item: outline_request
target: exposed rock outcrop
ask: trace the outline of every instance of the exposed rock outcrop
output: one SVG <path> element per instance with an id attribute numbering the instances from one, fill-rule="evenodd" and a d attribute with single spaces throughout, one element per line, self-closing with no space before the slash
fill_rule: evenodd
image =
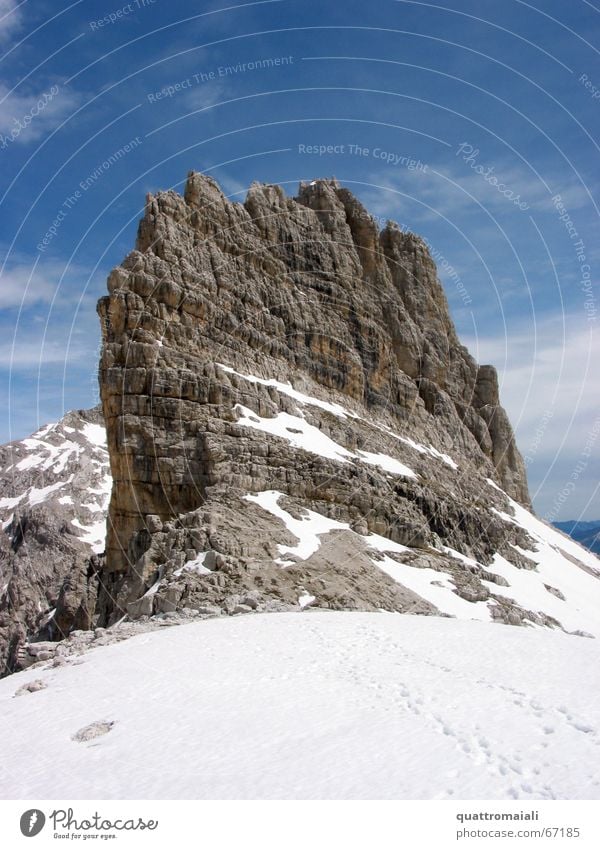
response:
<path id="1" fill-rule="evenodd" d="M 499 396 L 495 369 L 477 365 L 458 340 L 433 262 L 422 240 L 390 223 L 381 233 L 357 199 L 331 179 L 300 186 L 298 199 L 287 198 L 279 186 L 252 186 L 244 205 L 229 203 L 212 179 L 191 173 L 183 198 L 170 191 L 148 199 L 135 250 L 109 277 L 109 296 L 99 303 L 104 339 L 99 381 L 108 436 L 100 410 L 73 412 L 27 439 L 0 448 L 0 654 L 4 672 L 43 664 L 62 665 L 86 649 L 192 619 L 317 608 L 394 611 L 473 618 L 508 624 L 558 627 L 581 636 L 600 635 L 600 574 L 596 557 L 531 515 L 523 464 Z"/>
<path id="2" fill-rule="evenodd" d="M 212 178 L 191 172 L 182 197 L 171 191 L 148 197 L 135 249 L 109 277 L 109 296 L 99 302 L 104 344 L 99 373 L 114 483 L 107 546 L 105 615 L 139 614 L 182 606 L 190 594 L 214 603 L 230 587 L 265 585 L 264 565 L 276 559 L 276 532 L 261 525 L 282 523 L 243 500 L 246 495 L 275 489 L 305 508 L 424 553 L 444 543 L 487 561 L 506 545 L 505 523 L 489 512 L 482 523 L 479 501 L 504 500 L 482 482 L 489 476 L 520 503 L 529 504 L 525 472 L 508 419 L 499 402 L 496 372 L 491 366 L 478 366 L 457 338 L 437 271 L 423 240 L 390 222 L 382 232 L 357 199 L 331 179 L 301 185 L 297 198 L 288 198 L 279 186 L 253 184 L 243 205 L 228 201 Z M 409 601 L 393 601 L 355 587 L 339 588 L 326 603 L 352 606 L 406 609 Z M 217 552 L 223 562 L 214 574 L 199 582 L 180 570 L 204 550 Z M 307 583 L 306 565 L 269 578 L 273 596 L 287 597 L 280 584 Z M 260 562 L 259 576 L 248 577 L 251 562 Z M 155 582 L 162 581 L 159 594 L 146 595 Z M 299 403 L 299 391 L 311 399 Z"/>
<path id="3" fill-rule="evenodd" d="M 88 629 L 94 621 L 99 574 L 103 560 L 106 531 L 106 516 L 111 485 L 104 428 L 100 410 L 70 412 L 59 423 L 46 426 L 29 438 L 0 447 L 0 609 L 0 675 L 20 667 L 19 658 L 27 641 L 33 639 L 60 640 L 73 629 Z"/>

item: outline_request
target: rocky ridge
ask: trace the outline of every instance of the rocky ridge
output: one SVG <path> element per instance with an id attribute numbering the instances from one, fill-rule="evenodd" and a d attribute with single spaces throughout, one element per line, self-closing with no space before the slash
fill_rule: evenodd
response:
<path id="1" fill-rule="evenodd" d="M 571 537 L 580 544 L 594 553 L 600 555 L 600 521 L 579 521 L 571 520 L 562 522 L 553 522 L 554 526 Z"/>
<path id="2" fill-rule="evenodd" d="M 0 448 L 0 655 L 6 671 L 47 663 L 61 665 L 88 648 L 194 618 L 312 609 L 381 610 L 563 629 L 579 635 L 600 635 L 600 586 L 597 557 L 531 515 L 523 465 L 506 415 L 500 405 L 495 369 L 477 365 L 456 337 L 435 267 L 422 240 L 390 223 L 381 233 L 359 203 L 333 180 L 303 185 L 295 200 L 275 186 L 252 186 L 244 205 L 230 203 L 211 179 L 191 173 L 183 198 L 171 191 L 148 198 L 135 251 L 109 276 L 109 296 L 99 303 L 104 343 L 99 375 L 105 420 L 99 410 L 74 412 L 23 441 Z"/>
<path id="3" fill-rule="evenodd" d="M 0 652 L 1 674 L 21 666 L 24 645 L 31 639 L 61 640 L 73 629 L 88 629 L 94 620 L 99 573 L 103 562 L 108 504 L 112 483 L 110 475 L 105 431 L 100 410 L 70 412 L 58 423 L 47 425 L 30 437 L 0 447 Z"/>
<path id="4" fill-rule="evenodd" d="M 148 198 L 135 249 L 108 278 L 109 295 L 98 303 L 103 333 L 100 384 L 114 482 L 100 611 L 105 622 L 205 606 L 239 612 L 264 604 L 313 605 L 339 609 L 382 609 L 425 614 L 469 615 L 512 623 L 562 624 L 552 603 L 532 607 L 506 595 L 507 578 L 494 566 L 498 561 L 519 572 L 538 570 L 527 528 L 506 518 L 529 503 L 525 471 L 506 413 L 500 405 L 495 368 L 477 364 L 457 338 L 442 287 L 424 241 L 390 223 L 381 231 L 357 199 L 333 179 L 301 184 L 297 198 L 288 198 L 279 186 L 253 184 L 243 205 L 228 201 L 212 178 L 191 172 L 183 197 L 170 190 Z M 556 602 L 555 587 L 543 591 Z"/>

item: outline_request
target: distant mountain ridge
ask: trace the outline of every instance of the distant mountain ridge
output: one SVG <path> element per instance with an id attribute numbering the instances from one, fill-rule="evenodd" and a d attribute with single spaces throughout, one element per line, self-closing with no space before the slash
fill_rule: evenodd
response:
<path id="1" fill-rule="evenodd" d="M 47 425 L 28 438 L 0 447 L 0 675 L 19 666 L 19 653 L 29 639 L 57 640 L 65 636 L 74 628 L 89 628 L 94 620 L 98 575 L 105 546 L 107 513 L 112 483 L 102 415 L 97 409 L 69 412 L 60 422 Z"/>
<path id="2" fill-rule="evenodd" d="M 553 525 L 557 528 L 570 536 L 570 537 L 596 554 L 600 556 L 600 520 L 588 521 L 569 520 L 562 522 L 554 522 Z"/>

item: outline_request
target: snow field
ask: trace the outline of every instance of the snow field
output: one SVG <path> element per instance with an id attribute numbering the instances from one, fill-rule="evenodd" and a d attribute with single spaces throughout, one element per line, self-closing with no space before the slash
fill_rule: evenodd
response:
<path id="1" fill-rule="evenodd" d="M 493 564 L 486 569 L 506 578 L 510 586 L 488 585 L 495 593 L 509 597 L 525 608 L 546 613 L 559 620 L 565 629 L 574 631 L 579 629 L 600 638 L 600 562 L 596 556 L 535 516 L 512 499 L 506 497 L 514 513 L 514 517 L 492 508 L 506 523 L 516 524 L 525 529 L 535 542 L 532 549 L 516 549 L 538 565 L 536 571 L 519 569 L 496 553 Z M 564 597 L 564 601 L 546 590 L 546 585 L 559 590 Z M 570 559 L 574 558 L 591 571 L 587 571 Z"/>
<path id="2" fill-rule="evenodd" d="M 370 613 L 337 613 L 309 610 L 296 613 L 251 615 L 202 621 L 140 635 L 124 642 L 92 650 L 66 667 L 30 670 L 0 681 L 0 704 L 5 719 L 0 730 L 0 789 L 6 798 L 24 798 L 325 799 L 600 799 L 600 661 L 598 643 L 555 632 L 428 617 Z M 72 739 L 77 731 L 95 722 L 115 722 L 107 733 L 83 744 Z M 13 699 L 20 685 L 41 677 L 48 687 Z"/>

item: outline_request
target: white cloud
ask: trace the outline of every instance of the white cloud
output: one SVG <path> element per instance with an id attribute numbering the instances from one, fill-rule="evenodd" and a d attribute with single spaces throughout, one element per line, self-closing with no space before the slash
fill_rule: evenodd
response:
<path id="1" fill-rule="evenodd" d="M 539 512 L 552 511 L 553 501 L 580 463 L 581 473 L 578 477 L 576 490 L 558 518 L 578 516 L 597 486 L 593 464 L 600 450 L 600 439 L 594 441 L 594 448 L 589 457 L 582 457 L 582 451 L 599 419 L 597 400 L 600 394 L 600 373 L 595 366 L 598 348 L 592 332 L 598 329 L 581 315 L 565 314 L 563 331 L 563 315 L 538 318 L 536 329 L 531 322 L 515 326 L 509 322 L 507 335 L 463 338 L 464 342 L 479 362 L 492 363 L 498 368 L 501 387 L 501 400 L 515 429 L 519 447 L 527 462 L 530 481 L 539 485 L 539 491 L 531 487 Z M 600 505 L 597 493 L 586 514 L 593 519 L 600 515 Z"/>
<path id="2" fill-rule="evenodd" d="M 37 366 L 85 360 L 95 353 L 99 328 L 95 308 L 97 284 L 105 276 L 101 271 L 88 283 L 89 271 L 76 264 L 66 264 L 58 260 L 45 260 L 36 263 L 31 257 L 21 254 L 0 275 L 0 309 L 5 311 L 0 328 L 0 368 L 14 370 L 30 370 Z M 14 323 L 17 308 L 19 312 L 19 324 Z M 84 292 L 87 283 L 88 290 Z"/>
<path id="3" fill-rule="evenodd" d="M 72 347 L 67 354 L 67 340 L 57 340 L 42 342 L 41 337 L 29 334 L 27 339 L 18 338 L 13 351 L 12 340 L 7 340 L 0 343 L 0 368 L 11 370 L 29 370 L 39 366 L 63 364 L 70 360 L 76 360 L 81 352 Z"/>
<path id="4" fill-rule="evenodd" d="M 458 212 L 474 212 L 481 217 L 477 201 L 494 217 L 504 212 L 515 216 L 527 216 L 535 212 L 545 212 L 557 216 L 550 195 L 543 182 L 531 171 L 524 166 L 486 158 L 480 153 L 474 163 L 487 169 L 493 167 L 490 177 L 495 177 L 512 195 L 508 198 L 460 157 L 448 164 L 425 163 L 427 170 L 409 170 L 399 166 L 381 164 L 378 170 L 371 172 L 368 178 L 373 187 L 364 189 L 360 193 L 368 208 L 381 216 L 397 217 L 399 209 L 405 208 L 407 202 L 400 192 L 414 199 L 410 209 L 411 217 L 420 221 L 437 220 L 440 214 L 455 222 Z M 568 211 L 581 210 L 593 202 L 589 196 L 594 194 L 597 184 L 581 185 L 575 175 L 543 175 L 552 193 L 559 193 Z M 528 209 L 519 209 L 516 200 L 527 205 Z"/>
<path id="5" fill-rule="evenodd" d="M 234 202 L 243 203 L 249 188 L 249 185 L 237 179 L 223 171 L 219 170 L 215 175 L 225 195 Z M 211 174 L 212 172 L 206 172 Z"/>
<path id="6" fill-rule="evenodd" d="M 591 331 L 594 326 L 581 315 L 564 315 L 558 315 L 538 319 L 536 328 L 531 323 L 509 327 L 507 336 L 462 338 L 479 362 L 490 362 L 498 368 L 503 404 L 507 409 L 520 437 L 521 446 L 524 450 L 545 411 L 552 410 L 552 424 L 541 447 L 545 456 L 551 456 L 559 447 L 563 437 L 576 442 L 581 433 L 593 419 L 600 393 L 600 373 L 594 367 L 594 339 Z"/>
<path id="7" fill-rule="evenodd" d="M 3 41 L 11 35 L 21 24 L 21 12 L 19 8 L 18 0 L 0 0 L 0 41 Z"/>
<path id="8" fill-rule="evenodd" d="M 62 269 L 52 262 L 51 267 L 47 265 L 34 267 L 28 264 L 19 264 L 7 269 L 0 273 L 0 308 L 4 309 L 21 306 L 30 306 L 36 303 L 49 303 L 52 299 L 56 290 L 57 281 L 60 277 Z"/>
<path id="9" fill-rule="evenodd" d="M 207 83 L 200 82 L 194 85 L 191 89 L 184 91 L 180 101 L 184 108 L 182 111 L 185 115 L 184 109 L 192 112 L 196 110 L 204 110 L 219 104 L 232 96 L 230 87 L 224 82 L 218 79 Z"/>
<path id="10" fill-rule="evenodd" d="M 75 304 L 71 304 L 38 319 L 27 315 L 21 323 L 4 332 L 0 341 L 0 368 L 12 372 L 30 372 L 34 369 L 52 367 L 57 374 L 57 367 L 63 364 L 77 368 L 96 370 L 97 364 L 100 332 L 99 323 L 92 303 L 86 303 L 85 307 L 77 313 L 76 321 L 73 323 Z"/>
<path id="11" fill-rule="evenodd" d="M 0 83 L 0 130 L 2 145 L 4 149 L 12 144 L 23 144 L 39 139 L 59 125 L 74 109 L 79 101 L 78 94 L 57 84 L 49 84 L 43 89 L 30 93 L 12 92 L 4 83 Z"/>
<path id="12" fill-rule="evenodd" d="M 45 317 L 39 307 L 53 302 L 65 312 L 80 306 L 86 306 L 95 301 L 95 292 L 105 289 L 106 272 L 102 269 L 97 269 L 90 279 L 89 268 L 76 263 L 66 263 L 58 259 L 44 258 L 40 261 L 25 253 L 12 253 L 12 260 L 6 262 L 4 269 L 0 271 L 0 309 L 37 307 L 36 314 L 38 320 Z M 0 257 L 7 248 L 0 244 Z M 32 313 L 26 312 L 23 318 Z"/>

